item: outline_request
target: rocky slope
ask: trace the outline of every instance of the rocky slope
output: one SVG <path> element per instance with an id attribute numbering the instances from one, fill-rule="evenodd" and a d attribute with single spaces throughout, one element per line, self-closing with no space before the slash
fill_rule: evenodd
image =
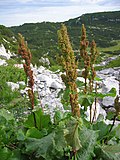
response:
<path id="1" fill-rule="evenodd" d="M 79 46 L 81 31 L 81 25 L 85 23 L 85 28 L 86 26 L 88 40 L 90 41 L 93 39 L 97 42 L 97 46 L 100 47 L 107 47 L 114 46 L 118 43 L 117 40 L 120 40 L 120 11 L 116 11 L 114 12 L 103 12 L 99 13 L 85 14 L 79 17 L 70 20 L 62 23 L 65 23 L 68 29 L 68 30 L 73 47 L 73 49 L 79 54 L 78 49 L 79 51 Z M 26 39 L 33 54 L 33 61 L 39 64 L 38 60 L 41 56 L 45 55 L 50 58 L 52 64 L 54 64 L 56 55 L 58 55 L 58 53 L 60 53 L 58 46 L 57 30 L 60 28 L 61 23 L 41 22 L 43 23 L 27 23 L 20 26 L 11 27 L 10 29 L 17 35 L 18 33 L 22 33 L 23 35 Z M 118 51 L 114 52 L 117 53 Z"/>

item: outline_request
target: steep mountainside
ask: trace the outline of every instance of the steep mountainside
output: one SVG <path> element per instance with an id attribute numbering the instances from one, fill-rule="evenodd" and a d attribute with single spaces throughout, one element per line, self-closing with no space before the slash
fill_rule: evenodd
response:
<path id="1" fill-rule="evenodd" d="M 120 40 L 120 11 L 117 11 L 113 12 L 103 12 L 99 13 L 85 14 L 79 17 L 74 19 L 70 19 L 69 21 L 63 22 L 67 25 L 70 36 L 71 41 L 73 45 L 74 50 L 78 50 L 79 48 L 79 44 L 81 32 L 81 24 L 85 24 L 87 31 L 88 40 L 92 40 L 93 38 L 97 42 L 97 46 L 103 48 L 117 45 L 118 41 L 116 40 Z M 60 27 L 60 23 L 43 22 L 41 23 L 32 23 L 24 24 L 20 26 L 11 27 L 10 29 L 17 35 L 20 31 L 26 39 L 33 54 L 33 57 L 34 61 L 38 61 L 38 57 L 39 58 L 45 54 L 47 54 L 48 57 L 52 58 L 51 60 L 60 52 L 58 48 L 57 31 Z"/>
<path id="2" fill-rule="evenodd" d="M 16 53 L 17 51 L 17 41 L 14 34 L 11 30 L 6 27 L 2 25 L 0 25 L 0 46 L 5 45 L 3 46 L 7 49 L 5 50 L 9 50 L 11 52 Z"/>

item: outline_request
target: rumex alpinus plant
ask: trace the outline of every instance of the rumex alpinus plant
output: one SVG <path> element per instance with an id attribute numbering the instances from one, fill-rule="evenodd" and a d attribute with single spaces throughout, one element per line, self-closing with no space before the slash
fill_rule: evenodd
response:
<path id="1" fill-rule="evenodd" d="M 68 86 L 70 90 L 70 101 L 72 113 L 75 117 L 76 116 L 80 117 L 80 110 L 78 102 L 78 97 L 76 81 L 77 75 L 77 69 L 78 65 L 76 61 L 75 60 L 74 52 L 73 51 L 68 35 L 66 26 L 63 24 L 62 23 L 61 28 L 58 32 L 58 39 L 60 48 L 62 52 L 61 61 L 66 74 L 64 74 L 61 76 L 67 88 Z"/>
<path id="2" fill-rule="evenodd" d="M 82 73 L 82 75 L 85 80 L 85 84 L 84 93 L 87 93 L 88 91 L 92 92 L 93 88 L 93 82 L 96 75 L 96 73 L 94 67 L 95 62 L 98 55 L 98 52 L 96 48 L 96 44 L 94 40 L 93 40 L 91 44 L 90 55 L 87 50 L 89 43 L 86 39 L 86 29 L 84 25 L 84 23 L 82 26 L 80 46 L 80 54 L 83 59 L 84 63 L 84 69 Z M 89 79 L 89 88 L 87 85 L 87 79 Z"/>
<path id="3" fill-rule="evenodd" d="M 18 52 L 22 57 L 22 59 L 26 62 L 22 65 L 24 66 L 24 70 L 28 79 L 28 89 L 29 87 L 28 91 L 28 95 L 30 100 L 31 106 L 31 110 L 35 109 L 34 108 L 34 93 L 33 88 L 34 84 L 33 71 L 32 71 L 30 66 L 31 62 L 31 60 L 32 56 L 30 51 L 27 45 L 27 43 L 25 43 L 24 38 L 20 33 L 19 35 L 19 45 Z M 35 114 L 36 113 L 32 112 L 33 114 L 35 127 L 37 128 L 36 123 L 36 119 Z"/>
<path id="4" fill-rule="evenodd" d="M 80 54 L 83 59 L 84 63 L 84 70 L 82 71 L 82 75 L 85 80 L 84 89 L 84 93 L 86 94 L 93 91 L 93 85 L 94 79 L 96 75 L 96 70 L 95 72 L 94 66 L 96 59 L 98 55 L 98 50 L 97 52 L 96 44 L 94 40 L 92 41 L 91 46 L 90 52 L 89 54 L 87 50 L 89 43 L 86 39 L 86 29 L 83 23 L 82 28 L 81 34 L 80 49 Z M 90 106 L 90 120 L 92 123 L 92 115 L 91 117 L 92 106 Z M 89 80 L 89 87 L 87 84 L 87 80 Z M 95 98 L 95 106 L 96 104 L 96 100 L 97 102 L 96 96 Z M 97 86 L 94 88 L 96 88 L 95 90 L 97 93 Z M 95 114 L 94 112 L 94 116 L 95 118 Z M 95 113 L 96 111 L 96 110 L 95 108 Z M 96 108 L 96 106 L 94 107 Z"/>
<path id="5" fill-rule="evenodd" d="M 26 44 L 23 37 L 20 33 L 19 36 L 19 45 L 18 52 L 22 57 L 25 61 L 26 62 L 22 65 L 24 66 L 24 70 L 28 79 L 28 85 L 29 89 L 28 90 L 28 94 L 31 104 L 32 109 L 34 109 L 34 95 L 33 90 L 34 82 L 33 75 L 33 71 L 32 71 L 30 66 L 31 62 L 31 57 L 32 59 L 31 53 L 27 46 L 27 42 Z"/>
<path id="6" fill-rule="evenodd" d="M 95 41 L 93 40 L 91 44 L 90 55 L 90 67 L 91 73 L 89 77 L 89 82 L 90 92 L 94 91 L 93 90 L 93 85 L 94 79 L 96 75 L 96 72 L 94 66 L 96 59 L 98 55 L 99 54 L 97 50 Z"/>

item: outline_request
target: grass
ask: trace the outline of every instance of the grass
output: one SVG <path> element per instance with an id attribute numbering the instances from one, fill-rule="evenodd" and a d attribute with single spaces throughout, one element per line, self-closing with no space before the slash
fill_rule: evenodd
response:
<path id="1" fill-rule="evenodd" d="M 115 42 L 117 42 L 117 45 L 105 48 L 99 48 L 97 49 L 101 52 L 106 52 L 111 51 L 112 52 L 116 51 L 120 51 L 120 40 L 116 40 Z"/>

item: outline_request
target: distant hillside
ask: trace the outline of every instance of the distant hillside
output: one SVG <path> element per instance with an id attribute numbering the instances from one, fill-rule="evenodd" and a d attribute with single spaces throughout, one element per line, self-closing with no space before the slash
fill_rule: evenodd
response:
<path id="1" fill-rule="evenodd" d="M 15 35 L 11 30 L 6 27 L 2 25 L 0 25 L 0 45 L 3 44 L 7 50 L 10 50 L 12 52 L 17 53 L 17 41 L 15 37 Z"/>
<path id="2" fill-rule="evenodd" d="M 117 41 L 115 40 L 120 40 L 120 11 L 117 11 L 113 12 L 103 12 L 99 13 L 85 14 L 81 16 L 74 19 L 70 19 L 69 21 L 63 22 L 67 25 L 70 36 L 71 41 L 73 45 L 74 50 L 78 50 L 79 49 L 79 45 L 81 32 L 81 24 L 85 24 L 87 31 L 88 40 L 92 40 L 93 38 L 97 42 L 97 46 L 103 48 L 117 45 Z M 60 27 L 60 23 L 43 22 L 41 23 L 32 23 L 24 24 L 20 26 L 11 27 L 10 29 L 17 35 L 18 33 L 22 33 L 23 35 L 26 39 L 31 50 L 33 54 L 33 60 L 38 63 L 38 59 L 45 54 L 51 59 L 52 63 L 54 63 L 55 55 L 56 55 L 60 52 L 58 48 L 57 31 Z"/>

